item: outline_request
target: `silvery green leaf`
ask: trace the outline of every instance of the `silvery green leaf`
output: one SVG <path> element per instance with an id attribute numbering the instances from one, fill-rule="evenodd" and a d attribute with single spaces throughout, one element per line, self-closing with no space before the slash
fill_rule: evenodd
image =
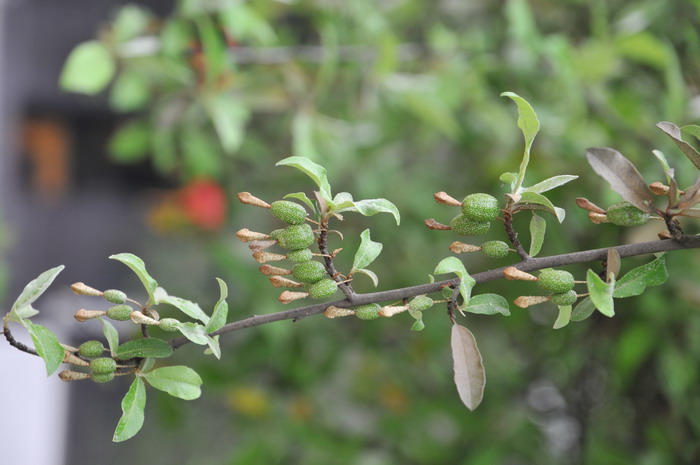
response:
<path id="1" fill-rule="evenodd" d="M 547 179 L 541 182 L 527 188 L 523 188 L 523 192 L 532 192 L 540 194 L 553 189 L 569 182 L 578 178 L 578 176 L 572 175 L 559 175 Z"/>
<path id="2" fill-rule="evenodd" d="M 700 153 L 692 146 L 682 139 L 680 128 L 671 122 L 659 122 L 656 126 L 669 136 L 697 168 L 700 169 Z"/>
<path id="3" fill-rule="evenodd" d="M 369 277 L 372 281 L 375 287 L 379 286 L 378 285 L 378 281 L 379 281 L 377 274 L 372 271 L 368 269 L 365 268 L 362 268 L 354 270 L 354 274 L 360 273 L 365 275 Z"/>
<path id="4" fill-rule="evenodd" d="M 275 166 L 289 166 L 294 167 L 303 172 L 313 180 L 319 188 L 321 197 L 329 204 L 329 206 L 333 204 L 330 184 L 327 179 L 327 172 L 325 168 L 307 158 L 298 156 L 292 156 L 279 161 Z"/>
<path id="5" fill-rule="evenodd" d="M 220 297 L 214 307 L 211 318 L 206 324 L 205 328 L 207 333 L 213 332 L 223 327 L 226 322 L 228 311 L 228 305 L 225 299 L 228 297 L 228 289 L 226 283 L 219 278 L 216 278 L 220 288 Z"/>
<path id="6" fill-rule="evenodd" d="M 122 253 L 113 255 L 108 258 L 119 261 L 131 269 L 138 277 L 142 283 L 148 294 L 149 298 L 147 305 L 153 304 L 156 302 L 154 294 L 158 286 L 156 281 L 149 275 L 145 267 L 143 260 L 136 256 L 130 253 Z"/>
<path id="7" fill-rule="evenodd" d="M 587 151 L 587 159 L 593 170 L 607 181 L 613 190 L 622 196 L 622 198 L 644 212 L 650 212 L 653 199 L 651 191 L 639 172 L 633 164 L 619 152 L 610 148 L 589 148 Z"/>
<path id="8" fill-rule="evenodd" d="M 28 283 L 10 309 L 16 311 L 24 307 L 29 306 L 43 294 L 51 284 L 59 273 L 65 268 L 62 264 L 60 266 L 50 269 L 42 273 L 36 278 Z"/>
<path id="9" fill-rule="evenodd" d="M 489 315 L 501 314 L 506 316 L 510 316 L 509 305 L 505 298 L 496 294 L 487 293 L 476 295 L 471 297 L 469 304 L 464 310 L 467 312 L 478 314 Z"/>
<path id="10" fill-rule="evenodd" d="M 544 239 L 546 230 L 546 221 L 540 216 L 533 212 L 529 227 L 531 236 L 529 255 L 533 257 L 537 255 L 540 251 L 543 244 Z"/>
<path id="11" fill-rule="evenodd" d="M 207 340 L 208 348 L 203 352 L 206 354 L 213 354 L 217 359 L 221 359 L 221 350 L 219 342 L 219 335 L 212 337 L 207 334 Z"/>
<path id="12" fill-rule="evenodd" d="M 668 276 L 664 256 L 660 256 L 651 262 L 633 269 L 617 280 L 614 291 L 613 297 L 618 298 L 624 298 L 642 294 L 646 287 L 660 285 L 667 281 Z"/>
<path id="13" fill-rule="evenodd" d="M 339 213 L 346 211 L 358 212 L 364 216 L 372 216 L 381 212 L 391 213 L 394 217 L 397 224 L 400 224 L 400 214 L 398 209 L 394 204 L 387 200 L 382 198 L 376 199 L 369 199 L 357 201 L 353 201 L 351 207 L 347 201 L 343 203 L 350 206 L 334 210 Z"/>
<path id="14" fill-rule="evenodd" d="M 372 241 L 370 237 L 370 229 L 365 229 L 361 234 L 361 243 L 355 255 L 351 272 L 352 273 L 356 270 L 365 268 L 375 260 L 382 251 L 383 245 L 378 242 Z"/>
<path id="15" fill-rule="evenodd" d="M 208 345 L 209 341 L 208 339 L 209 337 L 205 328 L 205 327 L 200 324 L 189 322 L 182 323 L 182 322 L 177 325 L 178 330 L 189 340 L 194 343 L 200 345 Z"/>
<path id="16" fill-rule="evenodd" d="M 190 317 L 199 320 L 205 324 L 209 324 L 210 318 L 201 308 L 198 304 L 185 299 L 165 294 L 159 296 L 159 304 L 163 303 L 171 305 L 175 307 Z"/>
<path id="17" fill-rule="evenodd" d="M 33 323 L 29 320 L 25 320 L 24 324 L 30 335 L 37 353 L 44 361 L 48 377 L 55 372 L 64 360 L 65 350 L 61 345 L 57 337 L 46 327 Z"/>
<path id="18" fill-rule="evenodd" d="M 316 210 L 313 203 L 312 202 L 304 192 L 298 192 L 296 193 L 292 193 L 288 194 L 283 197 L 285 199 L 290 198 L 294 198 L 301 201 L 307 206 L 311 209 L 312 212 Z"/>
<path id="19" fill-rule="evenodd" d="M 113 442 L 121 442 L 129 439 L 139 432 L 144 422 L 144 412 L 146 401 L 146 392 L 144 383 L 140 377 L 136 377 L 132 383 L 129 390 L 123 399 L 121 405 L 123 413 L 116 428 L 113 438 Z"/>
<path id="20" fill-rule="evenodd" d="M 467 328 L 453 323 L 451 334 L 451 344 L 454 367 L 454 380 L 461 400 L 468 409 L 473 410 L 478 407 L 482 400 L 486 381 L 482 358 L 473 335 Z"/>
<path id="21" fill-rule="evenodd" d="M 595 306 L 590 298 L 586 297 L 577 303 L 572 312 L 570 320 L 573 321 L 582 321 L 586 319 L 592 315 L 595 310 Z"/>
<path id="22" fill-rule="evenodd" d="M 103 331 L 105 338 L 107 341 L 111 356 L 114 357 L 116 356 L 116 352 L 119 345 L 119 336 L 118 332 L 114 326 L 111 322 L 104 318 L 101 317 L 99 318 L 103 325 Z"/>
<path id="23" fill-rule="evenodd" d="M 425 327 L 425 325 L 422 319 L 417 319 L 413 324 L 410 329 L 412 331 L 422 331 Z"/>
<path id="24" fill-rule="evenodd" d="M 455 273 L 460 279 L 460 283 L 459 287 L 463 302 L 459 309 L 463 310 L 470 304 L 471 291 L 476 282 L 469 274 L 460 260 L 455 257 L 447 257 L 440 261 L 433 273 L 436 274 L 442 274 Z"/>
<path id="25" fill-rule="evenodd" d="M 572 308 L 571 304 L 566 306 L 558 306 L 559 310 L 558 316 L 553 326 L 553 329 L 559 329 L 565 326 L 570 322 L 572 312 Z"/>
<path id="26" fill-rule="evenodd" d="M 597 309 L 603 314 L 609 317 L 615 316 L 614 310 L 613 293 L 615 289 L 615 282 L 614 278 L 609 282 L 603 281 L 596 273 L 589 269 L 587 272 L 587 285 L 591 300 Z"/>
<path id="27" fill-rule="evenodd" d="M 517 209 L 525 206 L 521 204 L 538 205 L 544 208 L 542 210 L 554 215 L 560 223 L 564 221 L 566 212 L 562 209 L 553 205 L 549 199 L 542 195 L 532 192 L 523 192 L 520 199 L 516 205 Z"/>
<path id="28" fill-rule="evenodd" d="M 202 379 L 194 370 L 186 366 L 168 366 L 155 369 L 141 375 L 152 387 L 165 392 L 172 396 L 185 400 L 194 400 L 201 396 L 201 389 Z"/>
<path id="29" fill-rule="evenodd" d="M 540 123 L 534 110 L 530 104 L 524 99 L 518 95 L 512 92 L 504 92 L 500 95 L 511 98 L 517 105 L 519 114 L 517 124 L 524 136 L 525 141 L 525 145 L 523 157 L 519 170 L 518 177 L 515 183 L 512 193 L 518 193 L 522 185 L 529 161 L 531 147 L 540 127 Z"/>
<path id="30" fill-rule="evenodd" d="M 29 304 L 15 310 L 11 311 L 8 317 L 9 321 L 19 323 L 24 325 L 23 319 L 29 319 L 36 315 L 40 312 L 34 308 Z"/>

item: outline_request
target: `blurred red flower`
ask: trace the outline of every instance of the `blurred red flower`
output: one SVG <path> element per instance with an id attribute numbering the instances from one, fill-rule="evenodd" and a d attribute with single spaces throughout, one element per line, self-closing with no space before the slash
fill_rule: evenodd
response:
<path id="1" fill-rule="evenodd" d="M 225 222 L 228 208 L 226 194 L 220 185 L 213 180 L 199 179 L 191 182 L 179 190 L 177 194 L 178 203 L 187 219 L 194 225 L 202 229 L 211 231 L 218 230 Z"/>

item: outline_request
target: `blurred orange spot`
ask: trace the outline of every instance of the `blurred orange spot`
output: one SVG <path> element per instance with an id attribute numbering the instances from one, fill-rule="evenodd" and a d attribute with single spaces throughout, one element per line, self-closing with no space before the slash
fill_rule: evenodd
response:
<path id="1" fill-rule="evenodd" d="M 24 148 L 31 161 L 32 179 L 32 186 L 48 198 L 54 198 L 64 192 L 69 182 L 70 142 L 68 133 L 61 122 L 49 119 L 41 119 L 37 118 L 24 121 Z"/>
<path id="2" fill-rule="evenodd" d="M 267 415 L 270 407 L 270 403 L 266 394 L 257 388 L 251 387 L 243 387 L 230 390 L 227 394 L 227 404 L 234 410 L 248 416 L 258 418 Z"/>
<path id="3" fill-rule="evenodd" d="M 191 223 L 202 229 L 213 231 L 218 229 L 225 223 L 227 212 L 227 201 L 225 193 L 221 186 L 216 181 L 201 179 L 192 182 L 181 189 L 178 193 L 178 201 L 185 215 Z"/>
<path id="4" fill-rule="evenodd" d="M 382 404 L 388 409 L 394 412 L 399 413 L 404 411 L 407 409 L 409 402 L 406 392 L 399 386 L 393 383 L 389 383 L 380 387 L 379 394 L 379 398 Z"/>

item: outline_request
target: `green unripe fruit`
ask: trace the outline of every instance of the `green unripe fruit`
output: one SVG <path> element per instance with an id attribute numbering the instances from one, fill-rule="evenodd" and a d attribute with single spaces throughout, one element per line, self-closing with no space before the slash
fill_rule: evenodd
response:
<path id="1" fill-rule="evenodd" d="M 640 210 L 628 202 L 622 201 L 609 207 L 606 212 L 606 217 L 610 223 L 620 226 L 639 226 L 645 224 L 649 219 L 649 214 Z"/>
<path id="2" fill-rule="evenodd" d="M 90 363 L 90 369 L 93 374 L 103 374 L 114 373 L 116 370 L 116 361 L 111 358 L 104 357 L 94 359 Z"/>
<path id="3" fill-rule="evenodd" d="M 570 290 L 563 293 L 556 293 L 551 295 L 550 298 L 551 302 L 557 305 L 562 306 L 572 305 L 576 302 L 577 298 L 577 294 L 575 290 Z"/>
<path id="4" fill-rule="evenodd" d="M 325 278 L 311 285 L 308 289 L 309 296 L 314 299 L 323 299 L 327 298 L 331 296 L 336 292 L 337 288 L 337 283 L 333 279 Z"/>
<path id="5" fill-rule="evenodd" d="M 378 313 L 381 308 L 381 306 L 375 303 L 373 304 L 369 304 L 360 306 L 355 309 L 355 315 L 358 319 L 365 320 L 373 320 L 379 318 L 379 313 Z"/>
<path id="6" fill-rule="evenodd" d="M 311 261 L 313 257 L 312 251 L 307 248 L 303 249 L 295 250 L 289 252 L 287 255 L 288 260 L 294 263 L 299 263 Z"/>
<path id="7" fill-rule="evenodd" d="M 317 282 L 327 276 L 326 269 L 320 262 L 314 261 L 308 261 L 306 262 L 298 263 L 292 268 L 292 273 L 295 278 L 303 283 L 312 284 Z"/>
<path id="8" fill-rule="evenodd" d="M 269 234 L 272 239 L 279 241 L 281 236 L 284 232 L 284 229 L 278 229 L 274 230 Z"/>
<path id="9" fill-rule="evenodd" d="M 272 202 L 271 207 L 271 212 L 274 216 L 287 223 L 294 225 L 303 223 L 307 216 L 306 210 L 300 205 L 291 201 L 282 200 L 278 201 Z"/>
<path id="10" fill-rule="evenodd" d="M 180 323 L 177 319 L 171 318 L 164 318 L 159 321 L 159 327 L 164 331 L 169 332 L 173 332 L 177 331 Z"/>
<path id="11" fill-rule="evenodd" d="M 489 241 L 482 244 L 481 248 L 482 253 L 488 257 L 493 258 L 503 258 L 507 256 L 510 251 L 509 245 L 502 241 Z"/>
<path id="12" fill-rule="evenodd" d="M 119 290 L 112 289 L 106 290 L 103 294 L 104 299 L 111 303 L 118 304 L 124 304 L 127 298 L 126 294 Z"/>
<path id="13" fill-rule="evenodd" d="M 80 356 L 88 358 L 92 358 L 101 356 L 103 354 L 104 348 L 103 344 L 99 341 L 95 340 L 91 340 L 83 343 L 79 347 L 79 352 Z"/>
<path id="14" fill-rule="evenodd" d="M 115 376 L 114 372 L 109 372 L 111 373 L 102 373 L 100 374 L 96 373 L 92 373 L 91 378 L 93 382 L 101 383 L 105 383 L 109 382 L 113 380 Z"/>
<path id="15" fill-rule="evenodd" d="M 108 318 L 119 321 L 125 321 L 130 319 L 130 315 L 133 310 L 131 306 L 124 304 L 116 305 L 107 310 L 107 314 Z"/>
<path id="16" fill-rule="evenodd" d="M 574 285 L 574 278 L 572 274 L 563 270 L 545 269 L 540 272 L 538 284 L 543 290 L 557 294 L 565 293 L 573 289 Z"/>
<path id="17" fill-rule="evenodd" d="M 277 239 L 281 247 L 290 250 L 298 250 L 307 248 L 314 243 L 315 237 L 312 228 L 307 224 L 301 224 L 297 225 L 291 225 L 284 229 Z"/>
<path id="18" fill-rule="evenodd" d="M 481 223 L 486 222 L 490 222 L 496 219 L 499 213 L 499 203 L 497 199 L 489 194 L 481 193 L 467 195 L 463 201 L 462 206 L 462 211 L 470 220 Z"/>
<path id="19" fill-rule="evenodd" d="M 490 228 L 490 222 L 480 222 L 472 220 L 463 214 L 456 217 L 451 221 L 450 226 L 452 231 L 460 235 L 467 236 L 477 236 L 486 234 Z"/>
<path id="20" fill-rule="evenodd" d="M 425 295 L 415 297 L 412 301 L 408 303 L 408 306 L 411 311 L 424 311 L 430 309 L 434 304 L 433 299 Z"/>

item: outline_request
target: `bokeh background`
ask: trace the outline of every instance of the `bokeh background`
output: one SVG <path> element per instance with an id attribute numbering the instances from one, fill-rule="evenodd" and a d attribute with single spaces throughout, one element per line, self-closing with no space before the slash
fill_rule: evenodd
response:
<path id="1" fill-rule="evenodd" d="M 161 286 L 210 310 L 218 296 L 217 275 L 230 285 L 230 320 L 284 309 L 235 232 L 244 227 L 265 232 L 280 227 L 270 215 L 235 202 L 235 192 L 250 191 L 269 202 L 313 187 L 302 173 L 273 165 L 290 154 L 306 156 L 327 167 L 334 192 L 349 191 L 357 198 L 386 197 L 399 207 L 403 221 L 398 228 L 388 214 L 369 218 L 347 215 L 339 264 L 347 269 L 365 227 L 385 248 L 374 267 L 383 289 L 424 283 L 454 236 L 424 228 L 425 217 L 447 222 L 456 212 L 433 202 L 432 193 L 444 190 L 458 198 L 473 192 L 505 193 L 498 175 L 518 169 L 523 145 L 514 104 L 498 95 L 509 89 L 531 101 L 543 126 L 534 146 L 527 184 L 558 174 L 576 174 L 581 178 L 552 193 L 554 203 L 568 210 L 562 226 L 550 217 L 543 255 L 653 239 L 658 226 L 622 230 L 610 225 L 592 226 L 573 203 L 578 195 L 606 207 L 620 199 L 584 163 L 587 146 L 613 146 L 635 162 L 649 182 L 663 178 L 650 150 L 664 150 L 683 186 L 695 181 L 695 169 L 653 124 L 665 120 L 683 126 L 700 120 L 698 0 L 539 0 L 145 1 L 133 5 L 118 1 L 0 0 L 0 182 L 1 228 L 0 295 L 7 308 L 28 281 L 50 266 L 67 265 L 49 293 L 38 302 L 41 321 L 74 346 L 101 333 L 100 324 L 75 324 L 73 311 L 107 305 L 73 296 L 67 285 L 80 280 L 98 288 L 120 288 L 138 297 L 139 283 L 122 264 L 106 259 L 112 253 L 131 252 L 141 256 Z M 41 361 L 0 346 L 1 444 L 6 463 L 59 464 L 173 463 L 184 464 L 660 464 L 700 463 L 698 259 L 694 252 L 668 254 L 670 283 L 619 303 L 613 320 L 599 315 L 554 331 L 555 306 L 512 309 L 511 317 L 469 315 L 462 321 L 476 334 L 489 378 L 483 404 L 472 414 L 462 407 L 452 382 L 448 319 L 440 308 L 426 314 L 426 330 L 412 333 L 409 316 L 366 322 L 311 318 L 294 323 L 285 321 L 234 333 L 222 339 L 223 357 L 220 362 L 187 345 L 173 360 L 193 366 L 205 380 L 202 398 L 188 403 L 149 390 L 145 428 L 125 444 L 110 443 L 128 382 L 63 384 L 54 377 L 46 381 Z M 88 40 L 99 51 L 78 65 L 83 94 L 65 90 L 72 81 L 61 74 L 71 49 Z M 501 282 L 480 286 L 479 292 L 499 292 L 510 300 L 535 291 L 529 286 Z M 476 272 L 509 263 L 467 256 L 467 270 Z M 649 257 L 623 261 L 623 271 L 645 262 Z M 356 284 L 359 291 L 372 291 L 370 280 Z M 527 220 L 515 221 L 527 239 Z M 488 238 L 503 239 L 503 232 L 493 230 Z M 582 277 L 585 266 L 567 268 Z"/>

